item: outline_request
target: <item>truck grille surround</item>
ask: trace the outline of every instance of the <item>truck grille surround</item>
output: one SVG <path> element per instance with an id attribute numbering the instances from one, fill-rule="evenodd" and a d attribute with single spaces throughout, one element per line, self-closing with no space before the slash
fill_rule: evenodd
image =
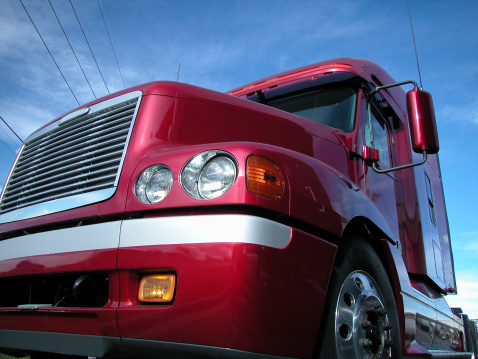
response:
<path id="1" fill-rule="evenodd" d="M 55 209 L 47 209 L 47 213 L 55 212 L 84 205 L 106 199 L 114 194 L 114 190 L 98 196 L 84 196 L 99 191 L 116 188 L 137 110 L 139 106 L 141 93 L 134 92 L 91 106 L 88 114 L 66 121 L 59 120 L 27 139 L 11 173 L 0 202 L 0 216 L 4 213 L 68 197 L 76 197 L 70 204 L 64 203 Z M 38 216 L 33 212 L 15 219 L 28 218 Z M 42 214 L 46 214 L 44 208 Z"/>

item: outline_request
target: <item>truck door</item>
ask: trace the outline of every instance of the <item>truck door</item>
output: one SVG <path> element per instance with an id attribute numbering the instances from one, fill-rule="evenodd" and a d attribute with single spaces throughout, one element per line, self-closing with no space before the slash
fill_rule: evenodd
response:
<path id="1" fill-rule="evenodd" d="M 386 173 L 378 173 L 374 171 L 372 167 L 368 165 L 364 161 L 364 167 L 365 189 L 367 194 L 381 212 L 393 231 L 396 240 L 399 238 L 398 225 L 398 216 L 397 212 L 399 203 L 399 185 L 394 172 Z M 372 102 L 369 106 L 365 106 L 364 144 L 372 148 L 379 150 L 379 161 L 380 169 L 386 169 L 394 166 L 393 151 L 393 128 L 389 121 Z"/>

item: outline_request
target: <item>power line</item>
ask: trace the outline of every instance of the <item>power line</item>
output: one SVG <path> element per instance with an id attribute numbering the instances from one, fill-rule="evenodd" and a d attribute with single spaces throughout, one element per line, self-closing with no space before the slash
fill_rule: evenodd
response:
<path id="1" fill-rule="evenodd" d="M 54 9 L 50 0 L 48 0 L 48 1 L 57 20 L 61 28 L 68 43 L 83 74 L 96 100 L 97 97 L 93 90 L 91 85 L 84 71 L 76 54 L 72 46 L 64 29 Z"/>
<path id="2" fill-rule="evenodd" d="M 15 135 L 20 141 L 23 145 L 24 142 L 18 135 L 8 124 L 0 115 L 0 118 L 5 124 Z"/>
<path id="3" fill-rule="evenodd" d="M 4 141 L 1 137 L 0 140 L 11 153 L 15 155 L 15 154 L 11 149 L 9 145 L 8 145 L 6 141 Z M 11 141 L 14 142 L 7 132 L 2 128 L 0 126 L 0 128 Z"/>
<path id="4" fill-rule="evenodd" d="M 0 140 L 9 151 L 15 156 L 15 154 L 3 139 L 0 138 Z"/>
<path id="5" fill-rule="evenodd" d="M 110 92 L 105 80 L 100 69 L 96 59 L 94 55 L 90 45 L 88 41 L 85 33 L 82 26 L 78 16 L 75 10 L 71 0 L 69 0 L 70 4 L 77 19 L 79 25 L 92 55 L 97 67 L 101 77 L 109 94 L 110 94 Z"/>
<path id="6" fill-rule="evenodd" d="M 23 0 L 19 0 L 24 9 L 28 16 L 31 22 L 41 39 L 43 43 L 51 57 L 57 68 L 71 92 L 77 102 L 79 106 L 80 104 L 78 100 L 68 82 L 60 69 L 59 65 L 58 65 L 49 49 L 40 33 L 28 12 L 22 1 Z"/>
<path id="7" fill-rule="evenodd" d="M 117 65 L 119 71 L 124 87 L 125 88 L 126 88 L 124 80 L 119 64 L 114 48 L 112 42 L 103 14 L 99 1 L 100 0 L 97 0 L 98 5 L 103 21 L 111 46 Z"/>

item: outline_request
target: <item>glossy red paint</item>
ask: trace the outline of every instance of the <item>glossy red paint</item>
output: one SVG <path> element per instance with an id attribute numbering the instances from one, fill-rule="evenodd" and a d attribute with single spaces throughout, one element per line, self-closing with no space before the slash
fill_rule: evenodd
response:
<path id="1" fill-rule="evenodd" d="M 193 344 L 300 358 L 311 358 L 318 335 L 336 250 L 344 236 L 359 233 L 368 239 L 382 259 L 393 287 L 400 323 L 402 354 L 427 356 L 432 349 L 463 351 L 459 338 L 463 329 L 443 298 L 445 292 L 456 288 L 438 156 L 430 155 L 427 165 L 384 174 L 375 173 L 370 165 L 373 149 L 365 141 L 368 103 L 367 89 L 396 82 L 382 69 L 368 60 L 336 59 L 291 70 L 250 83 L 230 91 L 233 96 L 175 82 L 153 82 L 113 94 L 80 107 L 84 108 L 121 94 L 140 90 L 143 94 L 115 194 L 103 202 L 48 215 L 0 225 L 0 239 L 21 240 L 24 232 L 49 231 L 54 229 L 114 221 L 184 215 L 239 214 L 254 215 L 289 226 L 294 230 L 290 244 L 282 249 L 253 244 L 228 242 L 226 235 L 224 243 L 187 243 L 152 245 L 110 248 L 10 258 L 0 261 L 0 279 L 68 273 L 107 272 L 109 280 L 109 299 L 104 308 L 43 308 L 30 312 L 16 308 L 0 308 L 0 329 L 42 331 Z M 352 73 L 364 83 L 357 87 L 355 127 L 348 133 L 246 99 L 250 93 L 259 90 L 265 93 L 274 87 L 328 78 L 335 73 Z M 237 160 L 237 178 L 230 190 L 220 197 L 208 201 L 191 198 L 182 188 L 179 179 L 181 170 L 187 161 L 197 154 L 209 150 L 225 150 Z M 390 138 L 390 165 L 397 166 L 417 162 L 418 155 L 412 150 L 405 92 L 399 86 L 380 91 L 373 106 L 381 113 Z M 284 177 L 284 192 L 280 199 L 272 200 L 252 194 L 246 187 L 246 160 L 251 155 L 259 155 L 276 163 Z M 134 195 L 134 181 L 141 171 L 154 164 L 167 165 L 173 173 L 174 181 L 171 191 L 165 199 L 153 205 L 142 204 Z M 140 276 L 146 273 L 173 273 L 178 276 L 174 302 L 157 305 L 139 303 L 137 295 Z M 418 150 L 439 150 L 435 128 L 436 147 L 417 137 L 433 127 L 412 127 Z M 427 195 L 426 178 L 430 178 L 434 201 L 435 224 Z M 412 92 L 408 101 L 422 110 L 424 102 Z"/>
<path id="2" fill-rule="evenodd" d="M 118 324 L 121 337 L 181 342 L 222 347 L 230 347 L 247 351 L 304 358 L 309 357 L 313 351 L 328 281 L 328 275 L 335 253 L 335 246 L 298 230 L 294 230 L 290 246 L 283 250 L 247 244 L 224 243 L 220 244 L 196 244 L 122 248 L 118 254 L 118 268 L 122 274 L 121 304 L 118 309 Z M 177 285 L 174 303 L 155 306 L 141 304 L 137 298 L 140 274 L 154 272 L 154 271 L 177 274 Z"/>
<path id="3" fill-rule="evenodd" d="M 11 259 L 5 260 L 0 262 L 0 277 L 9 277 L 31 275 L 43 273 L 61 273 L 83 271 L 86 267 L 90 271 L 98 271 L 111 270 L 116 267 L 116 249 L 105 249 L 101 250 L 74 252 L 35 256 Z"/>
<path id="4" fill-rule="evenodd" d="M 407 93 L 407 104 L 410 121 L 411 134 L 412 144 L 414 151 L 419 153 L 426 151 L 430 154 L 434 154 L 438 152 L 439 148 L 438 137 L 434 109 L 431 94 L 425 91 L 422 91 L 417 88 L 415 88 Z"/>
<path id="5" fill-rule="evenodd" d="M 29 310 L 20 310 L 15 307 L 0 308 L 0 329 L 21 331 L 23 330 L 44 332 L 76 334 L 87 335 L 118 336 L 118 331 L 116 313 L 119 301 L 119 273 L 111 272 L 109 279 L 110 290 L 109 298 L 105 306 L 99 309 L 85 308 L 64 308 L 60 307 L 52 308 L 41 308 L 35 311 Z M 38 270 L 35 275 L 41 275 L 42 271 Z"/>

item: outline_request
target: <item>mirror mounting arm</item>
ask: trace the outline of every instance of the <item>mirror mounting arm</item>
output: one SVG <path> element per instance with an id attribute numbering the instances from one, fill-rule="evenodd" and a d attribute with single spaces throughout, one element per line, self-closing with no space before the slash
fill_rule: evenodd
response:
<path id="1" fill-rule="evenodd" d="M 380 86 L 375 88 L 369 95 L 370 97 L 374 95 L 381 90 L 393 87 L 401 86 L 407 84 L 413 84 L 416 89 L 418 86 L 418 85 L 415 81 L 411 80 L 407 80 L 409 81 L 406 81 L 395 83 L 388 85 Z"/>
<path id="2" fill-rule="evenodd" d="M 424 164 L 427 160 L 428 154 L 427 156 L 427 151 L 423 151 L 423 159 L 419 162 L 409 164 L 390 168 L 382 170 L 379 167 L 378 163 L 374 162 L 372 165 L 373 170 L 378 173 L 386 173 L 394 171 L 400 170 L 417 166 Z"/>

